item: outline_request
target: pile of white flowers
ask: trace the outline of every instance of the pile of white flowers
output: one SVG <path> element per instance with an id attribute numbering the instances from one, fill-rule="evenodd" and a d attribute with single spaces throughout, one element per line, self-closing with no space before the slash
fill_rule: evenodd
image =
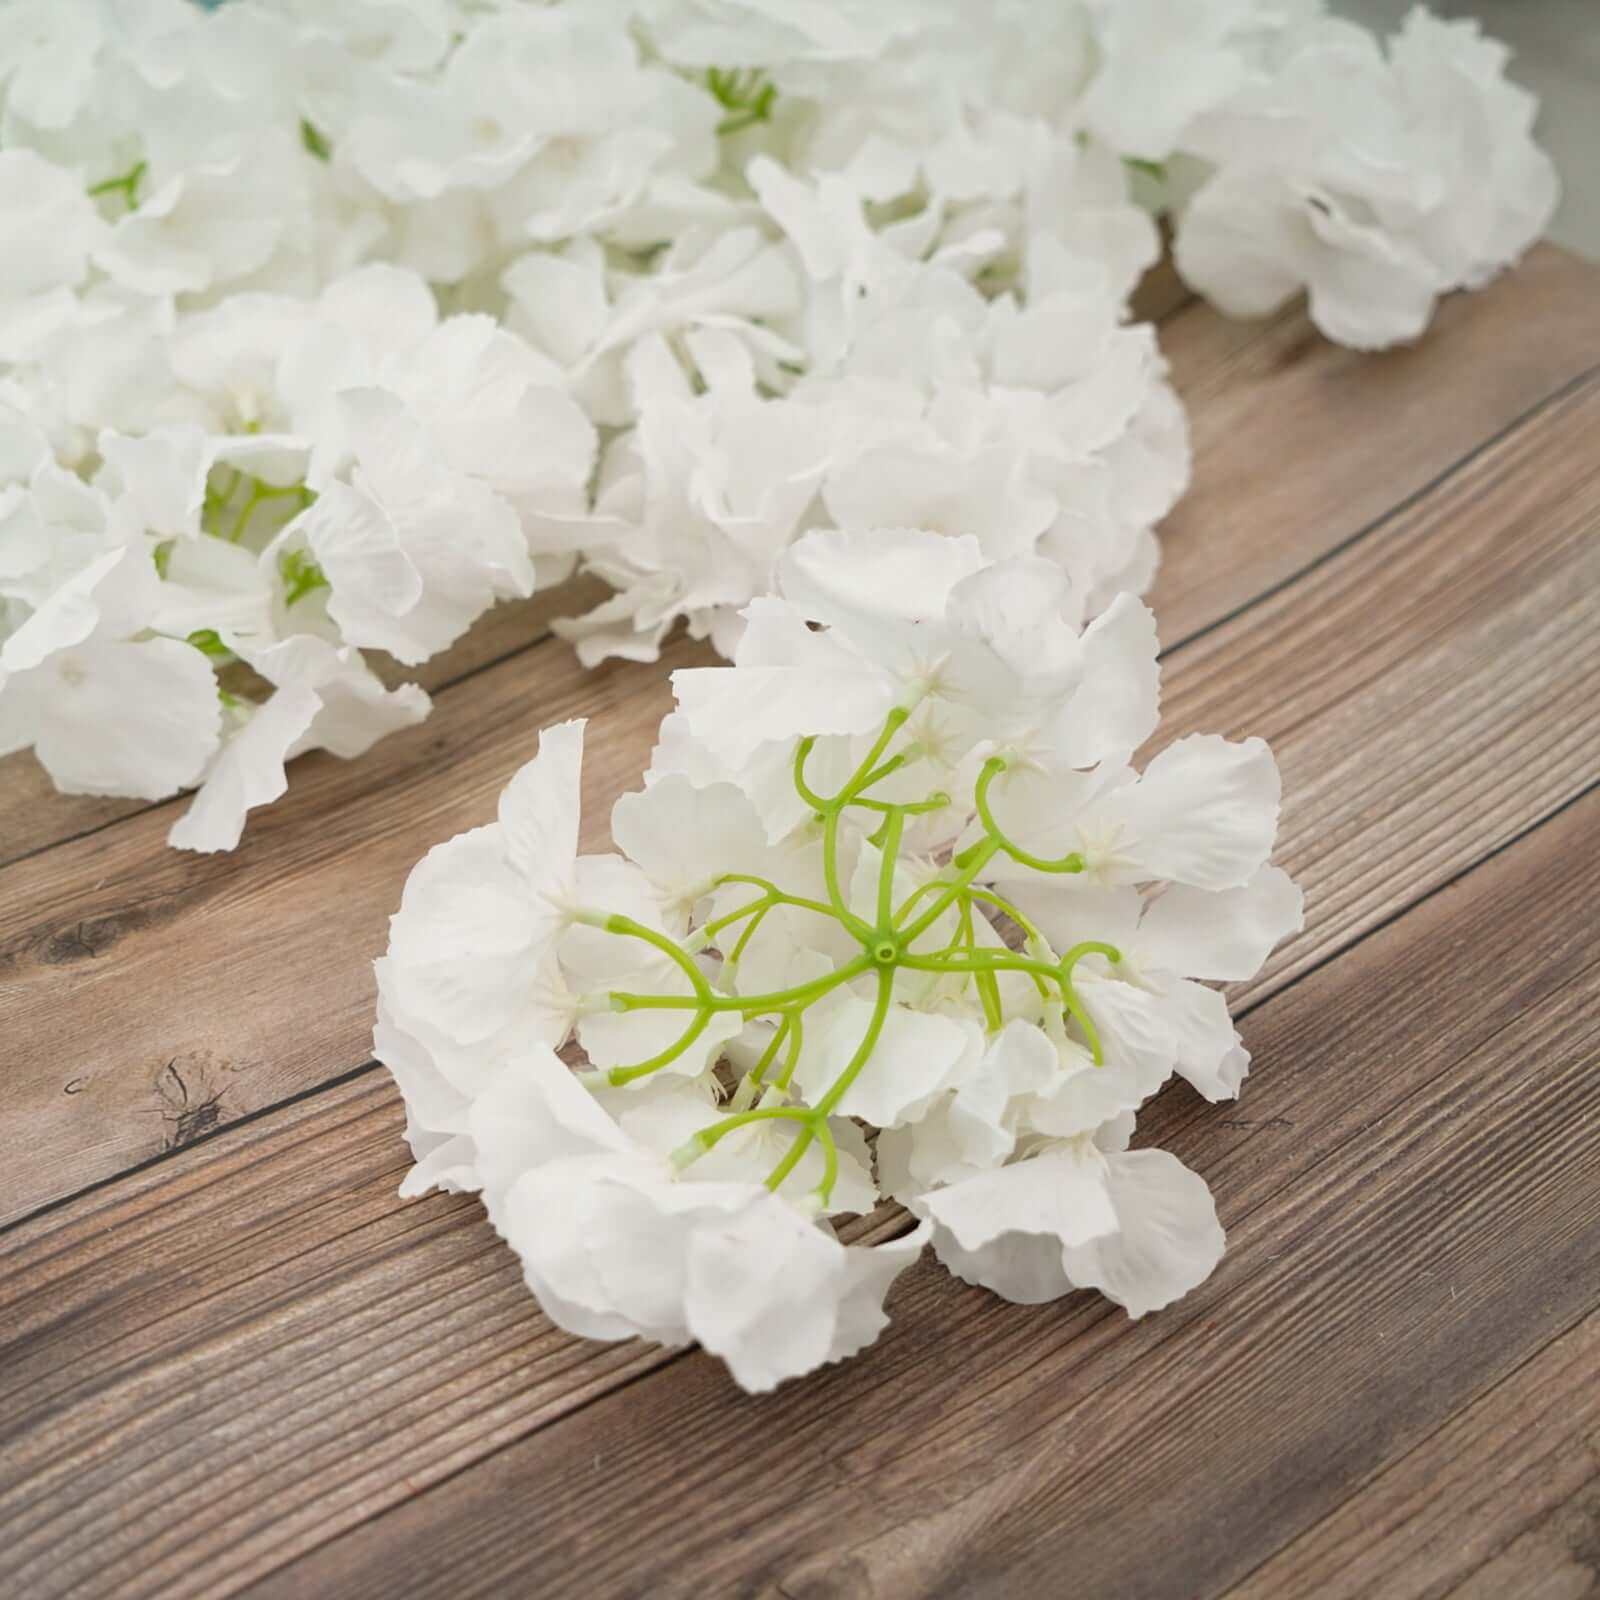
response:
<path id="1" fill-rule="evenodd" d="M 1470 26 L 1414 12 L 1388 49 L 1301 0 L 565 0 L 232 0 L 209 14 L 181 0 L 8 0 L 0 40 L 0 753 L 32 746 L 61 790 L 157 798 L 200 787 L 171 842 L 203 851 L 236 845 L 246 812 L 283 792 L 285 759 L 315 746 L 349 757 L 428 711 L 427 695 L 364 651 L 413 667 L 449 646 L 489 607 L 585 568 L 616 595 L 563 627 L 584 658 L 652 658 L 675 623 L 733 653 L 784 552 L 809 531 L 912 527 L 976 541 L 987 559 L 1049 561 L 1065 575 L 1066 620 L 1084 621 L 1150 581 L 1157 524 L 1185 488 L 1188 445 L 1152 329 L 1129 322 L 1128 299 L 1170 221 L 1180 272 L 1227 312 L 1260 315 L 1307 289 L 1313 318 L 1332 338 L 1367 347 L 1417 335 L 1441 292 L 1479 285 L 1531 243 L 1554 205 L 1552 172 L 1529 137 L 1533 103 L 1503 79 L 1504 53 Z"/>
<path id="2" fill-rule="evenodd" d="M 557 1324 L 587 1337 L 698 1341 L 754 1391 L 860 1350 L 882 1329 L 888 1284 L 928 1243 L 955 1274 L 1020 1302 L 1092 1286 L 1137 1317 L 1172 1302 L 1210 1274 L 1224 1245 L 1206 1184 L 1166 1151 L 1128 1148 L 1136 1110 L 1176 1072 L 1212 1101 L 1235 1096 L 1249 1064 L 1221 994 L 1200 980 L 1246 979 L 1301 921 L 1301 893 L 1268 859 L 1278 823 L 1279 773 L 1263 742 L 1185 737 L 1135 771 L 1128 762 L 1158 723 L 1156 632 L 1147 608 L 1123 594 L 1082 630 L 1061 567 L 1036 554 L 991 559 L 973 537 L 878 530 L 808 533 L 777 563 L 777 592 L 750 604 L 733 666 L 680 671 L 644 788 L 618 800 L 610 824 L 620 854 L 578 855 L 582 722 L 553 726 L 501 796 L 497 820 L 434 848 L 410 875 L 379 972 L 377 1050 L 403 1089 L 416 1165 L 403 1190 L 481 1189 L 492 1221 L 521 1257 L 529 1285 Z M 882 1196 L 902 1202 L 919 1222 L 876 1249 L 842 1244 L 827 1219 L 872 1210 Z"/>

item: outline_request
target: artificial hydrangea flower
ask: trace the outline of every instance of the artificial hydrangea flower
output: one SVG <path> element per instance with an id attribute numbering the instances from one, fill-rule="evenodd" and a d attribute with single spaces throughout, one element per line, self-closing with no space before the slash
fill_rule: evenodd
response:
<path id="1" fill-rule="evenodd" d="M 1126 596 L 1086 626 L 1060 568 L 1029 555 L 989 560 L 976 539 L 902 529 L 807 533 L 777 561 L 777 594 L 750 604 L 733 664 L 676 673 L 677 702 L 642 788 L 616 802 L 611 831 L 621 856 L 577 853 L 582 724 L 553 727 L 502 797 L 497 820 L 436 847 L 411 874 L 379 972 L 377 1050 L 402 1088 L 416 1166 L 404 1187 L 478 1190 L 551 1319 L 583 1337 L 697 1341 L 755 1391 L 860 1350 L 884 1326 L 883 1295 L 926 1244 L 960 1277 L 1026 1303 L 1093 1287 L 1138 1317 L 1185 1295 L 1216 1266 L 1224 1241 L 1206 1185 L 1167 1152 L 1129 1147 L 1137 1109 L 1178 1073 L 1213 1101 L 1237 1094 L 1249 1060 L 1210 981 L 1247 978 L 1301 921 L 1300 891 L 1267 861 L 1277 826 L 1278 773 L 1260 740 L 1182 739 L 1136 771 L 1128 764 L 1157 721 L 1156 634 L 1148 611 Z M 877 1249 L 842 1244 L 830 1219 L 871 1210 L 882 1197 L 901 1202 L 917 1224 Z"/>
<path id="2" fill-rule="evenodd" d="M 204 655 L 178 639 L 145 636 L 141 587 L 153 587 L 157 581 L 136 550 L 125 547 L 107 550 L 64 581 L 0 647 L 0 754 L 31 746 L 59 788 L 67 792 L 161 799 L 196 781 L 219 743 L 221 716 L 212 670 Z"/>
<path id="3" fill-rule="evenodd" d="M 1550 161 L 1531 139 L 1535 100 L 1503 79 L 1507 51 L 1482 37 L 1475 21 L 1442 22 L 1418 6 L 1385 52 L 1371 36 L 1352 26 L 1324 21 L 1284 48 L 1282 62 L 1194 123 L 1187 150 L 1215 168 L 1186 202 L 1176 236 L 1176 259 L 1185 279 L 1230 315 L 1261 316 L 1306 290 L 1312 319 L 1327 336 L 1355 348 L 1379 348 L 1421 334 L 1439 295 L 1458 288 L 1479 288 L 1539 237 L 1556 207 L 1557 181 Z"/>
<path id="4" fill-rule="evenodd" d="M 1328 336 L 1364 348 L 1417 336 L 1441 293 L 1483 284 L 1535 238 L 1554 205 L 1554 178 L 1529 134 L 1534 106 L 1475 27 L 1414 12 L 1386 50 L 1312 0 L 1197 0 L 1179 13 L 1167 0 L 803 0 L 563 0 L 541 7 L 437 0 L 11 0 L 0 45 L 0 649 L 10 650 L 0 700 L 6 749 L 33 747 L 61 786 L 153 798 L 206 782 L 205 802 L 171 837 L 192 848 L 230 848 L 248 810 L 282 792 L 284 758 L 313 745 L 351 754 L 427 709 L 420 689 L 384 690 L 368 651 L 415 668 L 458 641 L 486 610 L 585 571 L 614 591 L 588 614 L 557 620 L 583 661 L 654 658 L 679 626 L 730 656 L 778 625 L 761 607 L 811 532 L 919 528 L 993 563 L 1029 559 L 1057 568 L 1069 619 L 1086 623 L 1151 583 L 1159 526 L 1188 484 L 1187 430 L 1152 328 L 1132 321 L 1129 299 L 1170 226 L 1182 275 L 1230 314 L 1263 315 L 1302 291 Z M 780 771 L 768 782 L 779 820 L 796 797 Z M 81 574 L 121 550 L 117 577 Z M 679 753 L 696 772 L 717 740 Z"/>

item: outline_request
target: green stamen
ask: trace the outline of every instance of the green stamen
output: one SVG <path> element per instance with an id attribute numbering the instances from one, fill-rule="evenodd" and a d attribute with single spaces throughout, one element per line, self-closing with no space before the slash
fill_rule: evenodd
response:
<path id="1" fill-rule="evenodd" d="M 724 136 L 739 132 L 759 123 L 770 120 L 777 93 L 776 85 L 766 80 L 761 68 L 724 70 L 713 67 L 706 70 L 706 86 L 728 114 L 717 125 L 718 134 Z"/>
<path id="2" fill-rule="evenodd" d="M 92 199 L 112 194 L 121 194 L 130 212 L 136 210 L 139 204 L 138 192 L 142 180 L 147 170 L 147 161 L 140 160 L 124 174 L 106 179 L 88 187 L 87 193 Z"/>
<path id="3" fill-rule="evenodd" d="M 185 641 L 211 659 L 220 661 L 230 659 L 233 653 L 214 629 L 201 629 L 190 632 Z"/>
<path id="4" fill-rule="evenodd" d="M 278 564 L 280 577 L 285 589 L 285 607 L 291 607 L 316 590 L 330 587 L 329 581 L 318 563 L 302 550 L 291 550 L 281 556 Z"/>
<path id="5" fill-rule="evenodd" d="M 332 148 L 325 136 L 308 120 L 302 119 L 300 123 L 300 133 L 302 145 L 311 155 L 324 162 L 332 161 Z"/>

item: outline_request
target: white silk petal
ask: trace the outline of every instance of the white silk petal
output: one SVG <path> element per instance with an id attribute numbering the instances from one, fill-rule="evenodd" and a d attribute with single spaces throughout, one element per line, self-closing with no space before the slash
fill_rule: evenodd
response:
<path id="1" fill-rule="evenodd" d="M 1140 966 L 1168 971 L 1183 977 L 1215 981 L 1241 981 L 1254 976 L 1274 947 L 1286 936 L 1301 929 L 1304 921 L 1302 891 L 1281 869 L 1265 865 L 1240 887 L 1212 892 L 1177 883 L 1167 889 L 1145 910 L 1136 939 Z"/>
<path id="2" fill-rule="evenodd" d="M 576 719 L 547 728 L 541 733 L 538 753 L 516 773 L 500 797 L 498 815 L 508 859 L 518 868 L 536 892 L 557 893 L 569 884 L 577 851 L 581 809 L 580 786 L 586 719 Z"/>
<path id="3" fill-rule="evenodd" d="M 1209 1189 L 1203 1181 L 1167 1151 L 1139 1150 L 1106 1155 L 1107 1188 L 1116 1218 L 1116 1229 L 1086 1242 L 1067 1244 L 1062 1259 L 1075 1284 L 1099 1289 L 1136 1319 L 1170 1304 L 1203 1282 L 1221 1259 L 1225 1242 Z"/>

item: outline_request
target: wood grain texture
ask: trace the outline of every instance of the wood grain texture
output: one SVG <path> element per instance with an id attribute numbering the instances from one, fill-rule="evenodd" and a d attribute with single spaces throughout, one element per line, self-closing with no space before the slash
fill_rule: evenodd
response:
<path id="1" fill-rule="evenodd" d="M 574 1403 L 664 1362 L 659 1352 L 573 1345 L 544 1326 L 473 1206 L 452 1200 L 400 1208 L 391 1196 L 405 1163 L 394 1094 L 375 1074 L 257 1121 L 82 1204 L 15 1231 L 6 1278 L 24 1288 L 28 1310 L 9 1305 L 0 1325 L 18 1321 L 25 1343 L 0 1362 L 45 1410 L 51 1441 L 104 1434 L 109 1409 L 128 1443 L 106 1459 L 103 1487 L 93 1491 L 75 1448 L 58 1459 L 80 1484 L 79 1518 L 106 1540 L 141 1473 L 157 1471 L 149 1490 L 197 1517 L 228 1506 L 226 1445 L 220 1462 L 193 1431 L 227 1408 L 254 1445 L 247 1468 L 258 1511 L 234 1511 L 225 1542 L 246 1570 L 288 1545 L 323 1537 L 548 1421 Z M 1306 713 L 1312 729 L 1336 713 L 1361 748 L 1388 729 L 1404 747 L 1425 741 L 1440 708 L 1436 695 L 1399 701 L 1370 689 L 1367 656 L 1329 666 Z M 1278 1117 L 1251 1084 L 1242 1121 L 1177 1094 L 1162 1101 L 1156 1126 L 1211 1176 L 1231 1147 Z M 1400 869 L 1388 836 L 1350 828 L 1328 869 L 1338 882 L 1378 855 L 1358 917 L 1322 937 L 1333 896 L 1313 901 L 1310 939 L 1323 951 L 1405 903 L 1392 893 Z M 1277 704 L 1283 678 L 1181 651 L 1171 663 L 1178 705 L 1189 673 L 1231 674 L 1245 723 Z M 1253 1016 L 1246 1035 L 1276 1076 L 1284 1062 L 1337 1064 L 1348 1047 L 1337 1037 L 1259 1038 Z M 255 1327 L 246 1353 L 221 1363 L 200 1393 L 178 1382 L 201 1366 L 214 1328 Z M 1394 813 L 1410 779 L 1378 758 L 1358 804 Z M 1529 785 L 1498 814 L 1501 828 L 1525 827 L 1546 813 L 1553 789 Z M 1479 859 L 1484 837 L 1462 824 L 1463 854 L 1440 858 L 1431 876 L 1406 885 L 1415 894 Z M 1464 547 L 1455 519 L 1389 528 L 1383 537 Z M 113 1348 L 137 1379 L 102 1391 L 84 1373 Z M 190 1288 L 165 1277 L 165 1264 L 180 1256 L 210 1263 Z M 1288 631 L 1304 638 L 1327 605 L 1314 589 Z M 1501 746 L 1519 736 L 1514 705 L 1483 736 Z M 1583 411 L 1587 388 L 1537 420 L 1541 428 Z M 1380 565 L 1366 616 L 1377 637 L 1385 630 Z M 178 1583 L 182 1569 L 155 1547 L 151 1580 Z M 1024 1348 L 1042 1323 L 1004 1307 Z M 1399 1005 L 1394 1027 L 1434 1029 Z M 1312 836 L 1337 822 L 1313 813 L 1301 824 Z M 1506 589 L 1516 565 L 1482 579 Z M 1264 1151 L 1281 1175 L 1282 1152 L 1271 1138 Z M 930 1294 L 953 1291 L 940 1274 L 931 1274 Z M 1323 1082 L 1336 1098 L 1349 1093 L 1332 1073 Z M 154 1351 L 163 1356 L 154 1380 L 144 1374 Z M 177 1458 L 194 1464 L 180 1476 L 164 1465 Z M 493 777 L 481 789 L 484 814 L 492 803 Z M 1430 635 L 1412 618 L 1419 651 Z M 35 1277 L 34 1249 L 51 1265 Z M 353 1438 L 347 1406 L 364 1420 Z M 1577 825 L 1593 829 L 1592 805 Z"/>
<path id="2" fill-rule="evenodd" d="M 1392 511 L 1536 404 L 1600 362 L 1600 312 L 1596 306 L 1596 268 L 1548 246 L 1533 250 L 1520 267 L 1482 292 L 1446 298 L 1425 338 L 1413 345 L 1373 355 L 1341 348 L 1322 338 L 1297 307 L 1263 323 L 1229 323 L 1197 303 L 1162 327 L 1161 341 L 1189 414 L 1195 461 L 1194 484 L 1161 530 L 1162 566 L 1150 598 L 1168 646 L 1215 624 Z"/>
<path id="3" fill-rule="evenodd" d="M 0 1156 L 11 1164 L 0 1220 L 16 1216 L 343 1072 L 367 1057 L 373 1000 L 370 972 L 407 869 L 435 841 L 488 819 L 504 778 L 532 752 L 540 725 L 579 713 L 597 718 L 586 779 L 587 846 L 599 846 L 612 798 L 634 784 L 668 693 L 662 669 L 615 664 L 590 675 L 553 639 L 443 690 L 436 718 L 385 741 L 359 764 L 306 757 L 286 798 L 256 818 L 237 853 L 197 859 L 163 849 L 169 806 L 0 870 L 0 991 L 9 1025 L 13 1113 L 0 1132 Z M 1162 740 L 1195 730 L 1266 735 L 1279 751 L 1287 788 L 1283 859 L 1306 876 L 1314 907 L 1326 887 L 1329 913 L 1264 975 L 1267 984 L 1395 907 L 1394 874 L 1416 895 L 1528 818 L 1556 806 L 1582 781 L 1598 703 L 1586 690 L 1599 646 L 1584 608 L 1600 573 L 1600 469 L 1584 443 L 1600 420 L 1600 387 L 1581 379 L 1398 513 L 1381 537 L 1352 541 L 1290 589 L 1222 624 L 1169 659 Z M 1469 825 L 1439 825 L 1444 797 L 1478 806 Z M 668 651 L 667 666 L 711 657 L 682 642 Z M 1259 560 L 1275 566 L 1276 543 L 1268 540 Z M 120 1018 L 115 1035 L 100 1024 L 107 1010 Z"/>
<path id="4" fill-rule="evenodd" d="M 953 1281 L 929 1259 L 896 1286 L 892 1325 L 867 1362 L 851 1362 L 759 1401 L 740 1394 L 714 1360 L 694 1353 L 515 1443 L 283 1570 L 252 1594 L 364 1593 L 363 1575 L 381 1566 L 392 1595 L 586 1594 L 972 1597 L 1061 1592 L 1133 1598 L 1214 1595 L 1337 1504 L 1381 1461 L 1407 1449 L 1525 1360 L 1593 1303 L 1600 1264 L 1600 1151 L 1588 1123 L 1600 1114 L 1600 951 L 1566 933 L 1599 888 L 1600 792 L 1252 1013 L 1246 1038 L 1266 1067 L 1240 1109 L 1191 1117 L 1173 1096 L 1147 1133 L 1207 1174 L 1230 1234 L 1230 1252 L 1214 1279 L 1168 1313 L 1137 1323 L 1088 1295 L 1034 1310 L 1012 1307 Z"/>
<path id="5" fill-rule="evenodd" d="M 1135 289 L 1130 301 L 1129 319 L 1134 321 L 1167 322 L 1197 298 L 1183 282 L 1178 273 L 1170 251 L 1166 251 L 1156 263 L 1147 270 Z"/>
<path id="6" fill-rule="evenodd" d="M 579 714 L 597 718 L 585 772 L 586 848 L 601 847 L 613 797 L 636 782 L 649 734 L 671 700 L 662 672 L 619 665 L 581 673 L 569 651 L 554 643 L 502 662 L 457 685 L 448 711 L 382 742 L 360 763 L 316 755 L 301 760 L 290 793 L 256 820 L 236 852 L 199 858 L 162 847 L 171 807 L 156 807 L 109 829 L 14 864 L 0 875 L 0 1003 L 6 1018 L 10 1113 L 0 1128 L 0 1158 L 10 1164 L 1 1222 L 348 1071 L 369 1056 L 374 993 L 370 964 L 387 942 L 387 924 L 410 866 L 437 841 L 488 820 L 509 773 L 534 753 L 541 726 Z M 682 646 L 677 663 L 710 657 Z"/>
<path id="7" fill-rule="evenodd" d="M 1380 1592 L 1400 1600 L 1429 1600 L 1450 1594 L 1492 1600 L 1511 1594 L 1549 1600 L 1582 1600 L 1600 1587 L 1600 1315 L 1593 1312 L 1345 1501 L 1337 1512 L 1298 1538 L 1229 1592 L 1229 1600 L 1272 1600 L 1289 1594 L 1315 1594 L 1323 1600 L 1358 1600 Z"/>
<path id="8" fill-rule="evenodd" d="M 283 1549 L 325 1537 L 672 1357 L 644 1345 L 594 1346 L 562 1334 L 541 1315 L 474 1198 L 437 1196 L 402 1205 L 395 1194 L 408 1163 L 400 1104 L 386 1076 L 374 1070 L 245 1124 L 0 1239 L 0 1593 L 33 1596 L 127 1593 L 193 1594 L 277 1563 Z M 876 1240 L 905 1226 L 889 1211 L 848 1225 L 847 1238 Z"/>
<path id="9" fill-rule="evenodd" d="M 1274 594 L 1180 651 L 1166 680 L 1161 738 L 1202 730 L 1267 738 L 1283 771 L 1284 801 L 1278 861 L 1301 882 L 1315 914 L 1305 936 L 1275 954 L 1260 977 L 1234 990 L 1235 1002 L 1270 992 L 1383 917 L 1559 806 L 1600 774 L 1600 455 L 1600 373 L 1579 381 L 1390 518 L 1376 535 L 1355 541 Z"/>
<path id="10" fill-rule="evenodd" d="M 0 1052 L 9 1085 L 0 1143 L 4 1216 L 50 1208 L 0 1231 L 0 1594 L 418 1594 L 903 1596 L 1223 1594 L 1569 1594 L 1593 1567 L 1594 1479 L 1562 1449 L 1592 1450 L 1592 1414 L 1575 1401 L 1535 1426 L 1536 1396 L 1600 1383 L 1590 1324 L 1600 1302 L 1600 967 L 1593 907 L 1600 884 L 1600 472 L 1595 271 L 1544 250 L 1484 295 L 1452 301 L 1423 345 L 1376 361 L 1308 342 L 1294 316 L 1252 329 L 1179 308 L 1163 331 L 1195 422 L 1198 482 L 1170 533 L 1156 601 L 1170 645 L 1163 740 L 1193 728 L 1270 736 L 1286 773 L 1283 858 L 1309 887 L 1309 929 L 1239 1000 L 1258 1069 L 1237 1109 L 1169 1090 L 1141 1122 L 1216 1184 L 1232 1251 L 1215 1280 L 1175 1310 L 1133 1326 L 1100 1301 L 1011 1308 L 923 1264 L 896 1290 L 894 1328 L 867 1358 L 753 1401 L 703 1356 L 573 1342 L 545 1322 L 471 1199 L 396 1200 L 406 1162 L 394 1089 L 366 1060 L 374 955 L 406 870 L 431 842 L 485 818 L 544 723 L 591 713 L 587 844 L 601 840 L 611 796 L 634 781 L 667 694 L 662 668 L 577 673 L 564 646 L 520 647 L 525 619 L 493 618 L 437 719 L 351 764 L 310 756 L 234 857 L 188 858 L 160 848 L 175 807 L 152 808 L 0 868 Z M 1486 1482 L 1469 1469 L 1486 1448 L 1506 1464 Z M 0 764 L 0 857 L 12 790 Z"/>
<path id="11" fill-rule="evenodd" d="M 260 1569 L 415 1492 L 671 1358 L 654 1349 L 584 1345 L 551 1330 L 472 1201 L 439 1197 L 399 1206 L 393 1193 L 405 1165 L 398 1104 L 386 1081 L 374 1073 L 256 1121 L 8 1236 L 0 1263 L 0 1409 L 8 1435 L 0 1476 L 0 1545 L 29 1593 L 187 1592 Z M 1150 1131 L 1216 1180 L 1239 1260 L 1241 1216 L 1273 1185 L 1315 1169 L 1327 1152 L 1382 1121 L 1390 1106 L 1482 1036 L 1499 1037 L 1560 990 L 1560 919 L 1581 906 L 1600 864 L 1571 879 L 1565 859 L 1594 831 L 1599 802 L 1557 821 L 1541 852 L 1564 874 L 1545 938 L 1501 949 L 1548 886 L 1515 848 L 1473 898 L 1403 918 L 1364 961 L 1367 993 L 1330 989 L 1345 961 L 1246 1019 L 1246 1037 L 1265 1065 L 1238 1115 L 1167 1096 Z M 1078 1356 L 1134 1330 L 1098 1301 L 1032 1311 L 1002 1306 L 930 1269 L 919 1276 L 923 1298 L 901 1313 L 933 1337 L 910 1353 L 914 1371 L 944 1370 L 956 1356 L 942 1340 L 980 1341 L 959 1384 L 1038 1358 L 1041 1338 Z M 1507 931 L 1449 979 L 1468 991 L 1498 974 L 1505 997 L 1474 1017 L 1458 1007 L 1448 1025 L 1420 1019 L 1429 1046 L 1384 1080 L 1381 1094 L 1353 1097 L 1334 1069 L 1344 1060 L 1379 1059 L 1419 1021 L 1402 1002 L 1434 974 L 1405 943 L 1420 917 L 1436 942 L 1486 905 L 1499 907 Z M 717 1404 L 746 1424 L 765 1413 L 706 1363 Z M 885 1383 L 906 1383 L 907 1365 L 884 1345 Z M 1143 1349 L 1118 1347 L 1116 1370 L 1083 1381 L 1111 1383 Z M 1327 1029 L 1329 1012 L 1386 1033 Z M 1549 1064 L 1546 1037 L 1529 1035 L 1530 1062 Z M 1268 1220 L 1268 1241 L 1285 1235 L 1281 1220 Z M 1321 1097 L 1306 1110 L 1295 1096 L 1309 1089 Z"/>

